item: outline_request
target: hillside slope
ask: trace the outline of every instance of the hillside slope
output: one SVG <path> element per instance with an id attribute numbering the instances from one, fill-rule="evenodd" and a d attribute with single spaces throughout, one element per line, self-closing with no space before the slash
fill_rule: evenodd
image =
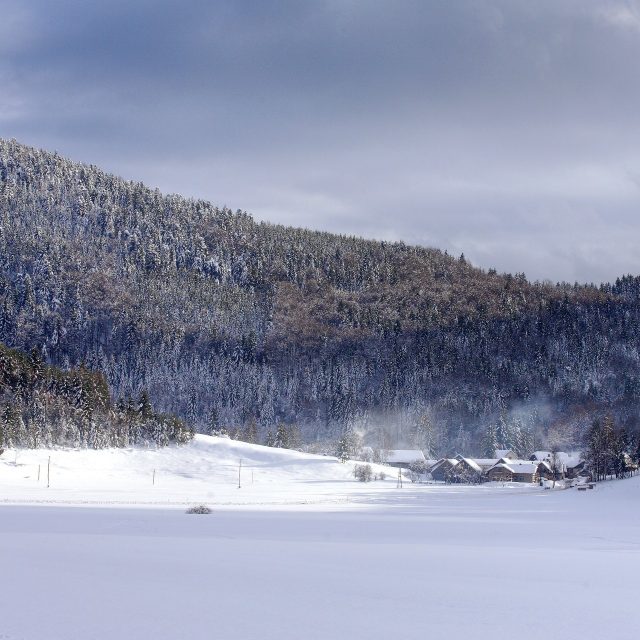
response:
<path id="1" fill-rule="evenodd" d="M 353 474 L 355 462 L 340 463 L 336 457 L 309 454 L 198 434 L 189 443 L 158 448 L 136 447 L 95 450 L 62 448 L 29 450 L 12 448 L 0 456 L 0 482 L 3 488 L 2 501 L 10 503 L 139 504 L 169 504 L 204 503 L 214 505 L 278 505 L 347 503 L 350 495 L 356 495 L 365 488 L 373 496 L 396 487 L 398 469 L 372 464 L 373 472 L 387 477 L 365 485 L 356 481 Z"/>
<path id="2" fill-rule="evenodd" d="M 298 424 L 307 439 L 332 438 L 350 424 L 363 431 L 370 440 L 384 446 L 412 443 L 439 453 L 483 449 L 486 427 L 503 418 L 503 446 L 527 448 L 553 424 L 571 437 L 594 413 L 613 412 L 630 427 L 636 426 L 640 385 L 640 280 L 629 277 L 603 287 L 530 283 L 522 273 L 512 277 L 474 268 L 464 260 L 435 250 L 256 223 L 249 215 L 152 190 L 12 141 L 0 141 L 0 341 L 27 351 L 37 347 L 46 361 L 65 367 L 82 364 L 105 373 L 117 396 L 138 395 L 145 387 L 158 409 L 180 415 L 201 432 L 222 426 L 235 429 L 256 421 L 261 438 L 279 421 Z"/>

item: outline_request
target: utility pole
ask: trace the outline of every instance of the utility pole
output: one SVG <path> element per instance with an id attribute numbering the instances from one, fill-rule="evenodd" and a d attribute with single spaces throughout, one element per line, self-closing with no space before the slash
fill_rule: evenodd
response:
<path id="1" fill-rule="evenodd" d="M 398 472 L 397 487 L 398 488 L 403 488 L 402 469 L 403 468 L 399 468 Z"/>
<path id="2" fill-rule="evenodd" d="M 153 470 L 152 483 L 153 487 L 155 484 L 155 479 L 156 471 L 154 468 Z"/>
<path id="3" fill-rule="evenodd" d="M 47 488 L 51 487 L 50 486 L 50 466 L 51 458 L 49 455 L 48 459 L 47 468 Z"/>
<path id="4" fill-rule="evenodd" d="M 238 475 L 238 488 L 241 488 L 241 478 L 242 464 L 242 460 L 241 458 L 239 462 Z"/>

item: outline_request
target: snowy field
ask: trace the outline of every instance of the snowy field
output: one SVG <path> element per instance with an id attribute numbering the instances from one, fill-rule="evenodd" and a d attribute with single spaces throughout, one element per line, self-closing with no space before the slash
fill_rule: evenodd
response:
<path id="1" fill-rule="evenodd" d="M 524 640 L 550 637 L 631 639 L 637 637 L 640 554 L 640 478 L 601 484 L 593 491 L 544 491 L 529 487 L 487 485 L 480 487 L 406 486 L 396 490 L 396 477 L 364 485 L 351 479 L 349 466 L 330 459 L 200 437 L 188 447 L 154 451 L 52 452 L 51 487 L 46 489 L 46 452 L 8 452 L 0 458 L 0 488 L 5 503 L 0 508 L 0 640 L 261 639 L 423 638 L 469 634 L 477 640 L 507 636 Z M 184 503 L 206 502 L 214 509 L 211 515 L 186 515 Z M 243 457 L 242 489 L 237 488 L 238 457 Z M 37 483 L 38 460 L 42 475 Z"/>

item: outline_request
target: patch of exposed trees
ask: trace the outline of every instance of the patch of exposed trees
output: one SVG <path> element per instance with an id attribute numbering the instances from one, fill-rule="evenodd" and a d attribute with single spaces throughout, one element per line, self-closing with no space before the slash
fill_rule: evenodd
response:
<path id="1" fill-rule="evenodd" d="M 595 420 L 585 435 L 583 453 L 593 480 L 600 481 L 613 477 L 618 478 L 624 478 L 630 476 L 637 470 L 640 463 L 640 439 L 622 426 L 616 425 L 612 417 L 606 415 L 604 418 Z"/>
<path id="2" fill-rule="evenodd" d="M 57 445 L 66 445 L 97 448 L 145 443 L 163 446 L 173 442 L 187 442 L 194 434 L 179 418 L 154 412 L 148 395 L 144 390 L 136 401 L 129 398 L 112 403 L 107 382 L 103 374 L 82 367 L 66 371 L 44 364 L 37 349 L 28 355 L 0 344 L 0 447 L 41 447 Z"/>

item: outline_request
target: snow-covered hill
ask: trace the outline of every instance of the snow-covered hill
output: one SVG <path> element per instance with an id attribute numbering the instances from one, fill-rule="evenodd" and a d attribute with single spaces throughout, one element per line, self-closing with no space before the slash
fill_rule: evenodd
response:
<path id="1" fill-rule="evenodd" d="M 212 436 L 196 435 L 194 440 L 186 445 L 154 449 L 139 448 L 90 450 L 85 449 L 25 450 L 7 450 L 0 458 L 0 483 L 3 502 L 33 502 L 141 504 L 181 504 L 199 502 L 215 504 L 285 504 L 346 502 L 351 494 L 361 492 L 364 486 L 353 478 L 354 462 L 340 463 L 335 457 L 306 454 L 290 450 L 271 448 Z M 366 484 L 367 490 L 374 493 L 396 487 L 397 469 L 372 464 L 374 474 L 385 473 L 387 478 Z M 47 488 L 47 469 L 50 457 L 50 480 Z"/>

